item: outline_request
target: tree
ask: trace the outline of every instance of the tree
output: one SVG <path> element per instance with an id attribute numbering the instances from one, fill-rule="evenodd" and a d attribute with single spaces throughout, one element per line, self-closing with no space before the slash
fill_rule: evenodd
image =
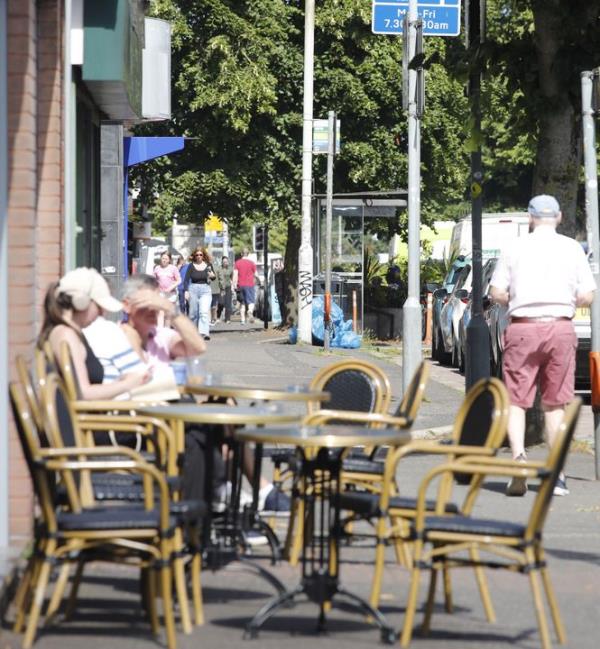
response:
<path id="1" fill-rule="evenodd" d="M 173 23 L 172 64 L 173 78 L 173 118 L 169 123 L 144 125 L 137 132 L 145 134 L 177 134 L 192 138 L 182 153 L 143 168 L 142 192 L 156 223 L 166 225 L 176 212 L 180 222 L 196 221 L 210 209 L 228 220 L 233 230 L 244 218 L 256 222 L 281 222 L 287 224 L 286 268 L 289 310 L 293 321 L 299 240 L 304 3 L 299 0 L 158 0 L 151 5 L 151 12 Z M 370 33 L 370 0 L 324 0 L 316 3 L 315 116 L 322 116 L 334 108 L 343 122 L 343 148 L 336 165 L 335 191 L 404 188 L 407 168 L 406 120 L 401 108 L 401 40 Z M 463 201 L 468 175 L 467 159 L 462 144 L 467 106 L 460 83 L 449 75 L 443 64 L 446 45 L 441 38 L 427 43 L 428 52 L 435 55 L 429 68 L 428 100 L 432 110 L 426 115 L 423 131 L 423 220 L 439 218 L 451 204 Z M 324 191 L 324 159 L 315 159 L 315 190 Z M 390 225 L 388 232 L 404 232 L 406 220 L 399 219 Z"/>

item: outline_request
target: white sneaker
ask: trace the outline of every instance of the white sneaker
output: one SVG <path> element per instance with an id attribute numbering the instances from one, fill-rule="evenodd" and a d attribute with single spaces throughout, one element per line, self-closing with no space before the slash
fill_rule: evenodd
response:
<path id="1" fill-rule="evenodd" d="M 250 530 L 244 533 L 244 539 L 247 544 L 252 547 L 267 545 L 269 541 L 266 535 L 254 530 Z"/>

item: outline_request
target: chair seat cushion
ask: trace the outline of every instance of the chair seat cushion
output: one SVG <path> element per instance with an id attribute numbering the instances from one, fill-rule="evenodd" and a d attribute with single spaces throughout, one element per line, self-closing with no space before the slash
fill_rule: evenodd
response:
<path id="1" fill-rule="evenodd" d="M 197 521 L 205 516 L 207 512 L 207 506 L 204 501 L 196 500 L 181 500 L 181 501 L 170 503 L 170 513 L 177 518 L 179 522 L 193 523 Z"/>
<path id="2" fill-rule="evenodd" d="M 379 515 L 379 495 L 366 492 L 358 492 L 348 491 L 340 495 L 341 508 L 351 511 L 363 516 L 370 517 L 374 517 Z M 414 498 L 399 496 L 390 498 L 389 510 L 399 509 L 412 510 L 416 509 L 417 500 Z M 458 507 L 453 503 L 447 503 L 445 507 L 445 512 L 453 514 L 458 513 Z M 436 500 L 426 500 L 426 506 L 427 510 L 434 511 L 436 506 Z"/>
<path id="3" fill-rule="evenodd" d="M 147 511 L 142 507 L 117 506 L 113 507 L 102 507 L 87 509 L 80 513 L 64 512 L 57 513 L 57 521 L 60 530 L 65 531 L 106 531 L 124 529 L 130 530 L 135 529 L 158 528 L 160 520 L 158 508 Z M 174 526 L 175 522 L 171 517 L 170 527 Z"/>
<path id="4" fill-rule="evenodd" d="M 140 475 L 127 474 L 111 473 L 97 473 L 92 475 L 92 481 L 95 499 L 99 501 L 109 501 L 116 500 L 120 501 L 139 502 L 143 501 L 144 493 L 142 479 Z M 171 490 L 179 490 L 181 487 L 181 479 L 176 476 L 167 477 L 167 482 Z"/>
<path id="5" fill-rule="evenodd" d="M 366 473 L 376 475 L 383 475 L 384 471 L 384 463 L 376 460 L 371 460 L 365 456 L 362 457 L 358 456 L 351 456 L 343 460 L 343 466 L 342 464 L 343 471 L 351 473 Z"/>
<path id="6" fill-rule="evenodd" d="M 429 516 L 425 518 L 425 527 L 426 533 L 435 531 L 444 532 L 467 533 L 482 535 L 490 535 L 507 537 L 522 536 L 525 531 L 525 526 L 521 524 L 491 519 L 475 518 L 468 516 L 453 516 L 449 517 L 439 516 Z"/>

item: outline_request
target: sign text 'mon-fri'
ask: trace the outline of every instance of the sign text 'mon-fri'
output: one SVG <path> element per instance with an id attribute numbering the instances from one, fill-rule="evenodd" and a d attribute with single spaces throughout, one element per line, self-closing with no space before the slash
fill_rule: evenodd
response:
<path id="1" fill-rule="evenodd" d="M 418 0 L 418 14 L 423 22 L 423 34 L 431 36 L 459 36 L 461 23 L 460 19 L 461 5 L 461 0 Z M 409 0 L 372 0 L 372 32 L 378 34 L 402 34 L 404 16 L 408 11 Z"/>

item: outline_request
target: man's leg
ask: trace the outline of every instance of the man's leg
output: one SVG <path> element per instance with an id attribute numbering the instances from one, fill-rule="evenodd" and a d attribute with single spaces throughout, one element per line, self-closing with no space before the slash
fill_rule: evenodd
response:
<path id="1" fill-rule="evenodd" d="M 254 303 L 249 303 L 247 309 L 248 307 L 248 316 L 249 322 L 253 322 L 254 320 Z"/>
<path id="2" fill-rule="evenodd" d="M 560 425 L 564 415 L 564 407 L 550 407 L 542 406 L 544 411 L 545 427 L 546 429 L 547 441 L 550 447 L 553 448 L 557 438 Z M 554 494 L 561 496 L 568 495 L 569 491 L 566 484 L 565 474 L 561 471 L 556 487 L 555 485 Z"/>
<path id="3" fill-rule="evenodd" d="M 509 409 L 508 428 L 508 436 L 513 459 L 525 454 L 524 440 L 525 436 L 526 414 L 526 410 L 518 406 L 511 405 Z"/>
<path id="4" fill-rule="evenodd" d="M 245 316 L 246 306 L 244 302 L 242 301 L 240 304 L 240 315 L 241 323 L 244 324 L 245 322 Z"/>
<path id="5" fill-rule="evenodd" d="M 526 457 L 524 443 L 526 418 L 525 420 L 526 410 L 518 406 L 511 405 L 509 409 L 508 428 L 508 435 L 513 459 L 519 461 L 525 461 Z M 523 496 L 527 490 L 526 478 L 517 477 L 513 477 L 509 482 L 506 489 L 506 495 L 511 496 Z"/>

